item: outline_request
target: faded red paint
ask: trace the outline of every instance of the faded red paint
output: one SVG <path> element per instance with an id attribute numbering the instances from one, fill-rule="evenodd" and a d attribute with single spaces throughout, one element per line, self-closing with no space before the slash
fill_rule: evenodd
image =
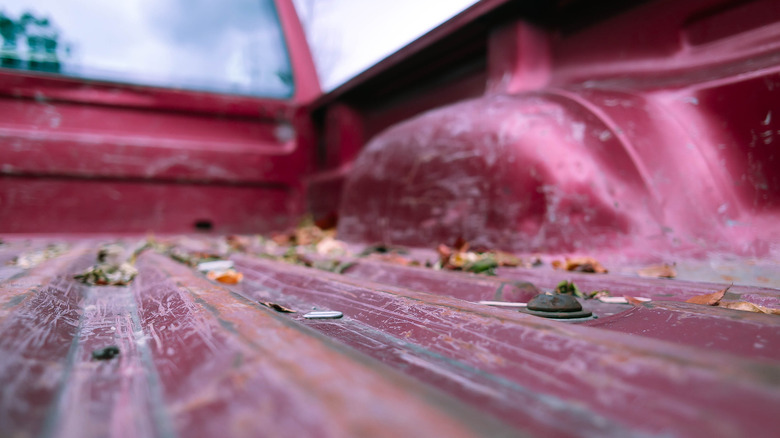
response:
<path id="1" fill-rule="evenodd" d="M 777 257 L 780 219 L 777 215 L 780 185 L 776 140 L 780 71 L 775 60 L 780 41 L 773 27 L 759 27 L 780 17 L 776 2 L 756 1 L 742 8 L 738 2 L 705 1 L 697 2 L 651 2 L 577 32 L 567 32 L 566 25 L 542 27 L 521 20 L 500 27 L 490 35 L 488 53 L 488 90 L 484 96 L 437 108 L 389 128 L 370 141 L 349 172 L 343 196 L 339 233 L 346 239 L 417 245 L 463 237 L 475 244 L 521 251 L 655 253 L 703 257 L 711 251 L 761 257 Z M 738 19 L 742 22 L 725 32 L 710 35 L 715 24 Z"/>
<path id="2" fill-rule="evenodd" d="M 513 434 L 527 432 L 549 436 L 623 436 L 639 433 L 726 436 L 732 431 L 760 436 L 774 420 L 774 408 L 780 400 L 777 384 L 780 337 L 776 317 L 678 303 L 655 301 L 628 311 L 577 326 L 465 301 L 495 297 L 499 288 L 518 285 L 534 271 L 540 288 L 546 289 L 544 277 L 572 274 L 540 269 L 504 268 L 498 279 L 378 263 L 359 262 L 348 275 L 339 275 L 242 254 L 232 256 L 245 281 L 233 286 L 220 285 L 162 255 L 146 252 L 138 260 L 139 275 L 130 287 L 85 287 L 71 277 L 92 263 L 98 240 L 69 241 L 67 252 L 28 270 L 10 267 L 0 297 L 5 312 L 0 314 L 0 379 L 9 395 L 0 402 L 0 426 L 24 434 L 139 436 L 209 436 L 227 431 L 235 436 L 256 436 L 270 430 L 295 430 L 302 436 Z M 661 297 L 669 284 L 681 289 L 677 299 L 706 286 L 662 280 L 644 280 L 646 295 Z M 91 350 L 117 344 L 122 352 L 117 359 L 101 363 L 90 358 Z M 315 309 L 342 311 L 343 319 L 306 321 L 302 313 Z M 211 251 L 223 244 L 219 239 L 182 239 L 187 246 Z M 46 241 L 11 241 L 8 253 L 43 247 Z M 259 304 L 260 300 L 278 303 L 298 311 L 282 315 Z M 621 284 L 613 275 L 589 275 L 602 285 Z M 760 291 L 778 301 L 779 291 L 764 289 Z M 735 286 L 737 294 L 758 291 Z"/>

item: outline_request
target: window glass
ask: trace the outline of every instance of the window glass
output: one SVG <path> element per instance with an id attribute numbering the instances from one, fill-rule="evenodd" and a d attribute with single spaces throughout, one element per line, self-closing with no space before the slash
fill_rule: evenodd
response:
<path id="1" fill-rule="evenodd" d="M 6 0 L 0 6 L 1 67 L 47 72 L 82 78 L 147 85 L 280 98 L 291 96 L 293 89 L 291 68 L 277 14 L 272 0 L 119 0 Z"/>
<path id="2" fill-rule="evenodd" d="M 305 30 L 313 55 L 322 86 L 326 90 L 332 90 L 473 4 L 475 0 L 293 0 Z"/>

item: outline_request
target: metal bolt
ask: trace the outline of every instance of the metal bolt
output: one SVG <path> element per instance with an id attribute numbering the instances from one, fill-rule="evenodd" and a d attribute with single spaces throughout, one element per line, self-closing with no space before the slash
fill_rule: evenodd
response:
<path id="1" fill-rule="evenodd" d="M 547 312 L 574 312 L 582 310 L 582 306 L 572 295 L 553 294 L 555 295 L 540 294 L 531 299 L 528 303 L 527 308 L 531 310 Z"/>
<path id="2" fill-rule="evenodd" d="M 529 314 L 547 318 L 562 319 L 587 318 L 592 316 L 592 312 L 583 309 L 581 304 L 573 296 L 561 294 L 541 294 L 536 296 L 529 301 L 526 309 L 520 309 L 520 311 Z"/>

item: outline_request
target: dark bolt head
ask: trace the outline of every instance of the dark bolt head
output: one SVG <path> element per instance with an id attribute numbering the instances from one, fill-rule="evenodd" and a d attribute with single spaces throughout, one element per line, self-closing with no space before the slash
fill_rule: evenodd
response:
<path id="1" fill-rule="evenodd" d="M 540 294 L 531 299 L 528 303 L 526 309 L 520 309 L 521 312 L 541 317 L 557 319 L 566 319 L 587 318 L 592 316 L 591 312 L 583 309 L 581 305 L 574 296 L 562 294 Z"/>
<path id="2" fill-rule="evenodd" d="M 544 294 L 540 294 L 531 299 L 528 303 L 527 307 L 529 310 L 553 312 L 574 312 L 583 310 L 581 304 L 572 295 L 556 294 L 550 295 Z"/>

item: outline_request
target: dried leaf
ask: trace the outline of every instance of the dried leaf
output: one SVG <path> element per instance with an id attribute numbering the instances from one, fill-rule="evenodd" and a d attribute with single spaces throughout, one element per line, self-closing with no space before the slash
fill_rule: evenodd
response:
<path id="1" fill-rule="evenodd" d="M 432 268 L 437 269 L 460 270 L 475 273 L 479 273 L 489 275 L 495 275 L 495 268 L 501 266 L 518 266 L 522 263 L 521 259 L 509 253 L 495 250 L 491 251 L 468 251 L 469 243 L 462 239 L 458 239 L 453 247 L 441 244 L 436 248 L 439 255 L 439 260 Z"/>
<path id="2" fill-rule="evenodd" d="M 227 284 L 236 284 L 243 280 L 243 274 L 232 269 L 221 271 L 209 271 L 206 277 L 212 280 Z"/>
<path id="3" fill-rule="evenodd" d="M 238 252 L 246 252 L 251 245 L 252 241 L 249 237 L 245 236 L 231 235 L 225 236 L 225 240 L 230 250 Z"/>
<path id="4" fill-rule="evenodd" d="M 453 254 L 453 250 L 446 245 L 443 244 L 439 244 L 437 248 L 437 253 L 439 254 L 440 260 L 449 260 L 450 256 Z"/>
<path id="5" fill-rule="evenodd" d="M 677 275 L 674 265 L 662 264 L 664 265 L 656 265 L 637 270 L 637 274 L 641 277 L 650 278 L 675 278 Z"/>
<path id="6" fill-rule="evenodd" d="M 640 297 L 636 297 L 625 295 L 623 297 L 626 301 L 626 302 L 635 306 L 639 306 L 646 302 L 650 301 L 650 299 Z"/>
<path id="7" fill-rule="evenodd" d="M 343 274 L 346 270 L 356 264 L 354 263 L 356 262 L 342 262 L 332 271 L 335 273 L 339 274 Z"/>
<path id="8" fill-rule="evenodd" d="M 86 269 L 83 273 L 75 275 L 74 279 L 78 280 L 83 283 L 90 285 L 105 285 L 122 286 L 127 285 L 132 282 L 138 273 L 137 269 L 129 263 L 122 263 L 118 265 L 105 263 L 100 263 Z"/>
<path id="9" fill-rule="evenodd" d="M 602 266 L 598 261 L 591 257 L 578 257 L 570 258 L 566 257 L 564 262 L 559 261 L 557 260 L 552 262 L 552 266 L 556 269 L 578 272 L 593 273 L 608 273 L 607 269 Z"/>
<path id="10" fill-rule="evenodd" d="M 555 293 L 562 294 L 573 295 L 580 298 L 585 298 L 585 296 L 573 282 L 567 281 L 561 281 L 556 287 L 554 291 Z"/>
<path id="11" fill-rule="evenodd" d="M 97 256 L 97 263 L 114 264 L 119 264 L 124 260 L 121 260 L 121 256 L 124 254 L 125 250 L 124 248 L 118 245 L 106 245 L 99 249 Z"/>
<path id="12" fill-rule="evenodd" d="M 300 245 L 304 246 L 317 243 L 321 241 L 325 236 L 322 230 L 318 227 L 312 225 L 310 226 L 302 227 L 295 230 L 294 235 L 294 242 L 296 245 Z"/>
<path id="13" fill-rule="evenodd" d="M 738 302 L 719 302 L 717 307 L 722 307 L 737 310 L 769 314 L 780 315 L 780 309 L 769 308 L 764 306 L 756 305 L 756 304 L 744 301 L 740 301 Z"/>
<path id="14" fill-rule="evenodd" d="M 293 238 L 292 234 L 278 233 L 273 233 L 270 237 L 271 240 L 278 245 L 283 246 L 288 245 L 292 243 Z"/>
<path id="15" fill-rule="evenodd" d="M 67 246 L 60 244 L 50 244 L 45 249 L 28 251 L 10 260 L 7 264 L 17 266 L 24 269 L 29 269 L 45 261 L 63 254 L 67 250 Z"/>
<path id="16" fill-rule="evenodd" d="M 494 258 L 498 266 L 516 267 L 522 265 L 522 260 L 518 257 L 510 253 L 502 251 L 495 250 L 488 253 Z"/>
<path id="17" fill-rule="evenodd" d="M 469 247 L 469 242 L 462 238 L 463 237 L 458 237 L 455 242 L 453 246 L 454 251 L 464 252 L 468 251 Z"/>
<path id="18" fill-rule="evenodd" d="M 465 252 L 457 251 L 448 259 L 446 267 L 453 269 L 463 269 L 466 265 L 475 263 L 480 259 L 479 255 L 475 253 L 471 252 Z"/>
<path id="19" fill-rule="evenodd" d="M 298 312 L 294 310 L 283 306 L 279 304 L 271 302 L 264 302 L 260 301 L 259 303 L 278 312 L 285 313 L 296 313 Z"/>
<path id="20" fill-rule="evenodd" d="M 598 290 L 594 291 L 591 291 L 591 292 L 587 294 L 587 298 L 592 299 L 601 299 L 610 296 L 610 292 L 607 290 Z"/>
<path id="21" fill-rule="evenodd" d="M 403 256 L 399 254 L 393 253 L 389 253 L 383 254 L 379 253 L 375 253 L 368 256 L 367 258 L 371 260 L 375 260 L 387 263 L 403 266 L 418 266 L 420 263 L 417 261 Z"/>
<path id="22" fill-rule="evenodd" d="M 698 295 L 690 298 L 685 302 L 689 303 L 705 305 L 714 306 L 718 304 L 728 290 L 730 289 L 731 285 L 723 289 L 713 293 Z"/>
<path id="23" fill-rule="evenodd" d="M 194 267 L 201 263 L 205 262 L 222 260 L 221 255 L 199 251 L 188 252 L 177 248 L 173 248 L 168 251 L 168 254 L 172 259 L 184 264 Z"/>
<path id="24" fill-rule="evenodd" d="M 295 247 L 288 249 L 282 257 L 282 260 L 286 262 L 308 267 L 312 267 L 314 263 L 311 259 L 303 255 L 298 253 Z"/>
<path id="25" fill-rule="evenodd" d="M 311 267 L 322 270 L 339 274 L 343 273 L 347 269 L 353 265 L 354 265 L 354 262 L 342 262 L 338 260 L 317 260 L 312 263 Z"/>
<path id="26" fill-rule="evenodd" d="M 336 234 L 336 229 L 329 229 L 325 230 L 314 224 L 313 220 L 309 216 L 304 218 L 296 229 L 290 232 L 282 233 L 275 233 L 271 235 L 271 240 L 280 245 L 289 245 L 300 246 L 315 245 L 327 238 L 334 238 Z"/>
<path id="27" fill-rule="evenodd" d="M 318 254 L 323 255 L 343 255 L 347 253 L 347 248 L 345 243 L 341 241 L 334 239 L 333 237 L 327 236 L 317 243 L 315 249 Z"/>
<path id="28" fill-rule="evenodd" d="M 324 230 L 335 229 L 338 223 L 338 213 L 332 212 L 327 215 L 315 221 L 314 220 L 314 225 Z"/>

